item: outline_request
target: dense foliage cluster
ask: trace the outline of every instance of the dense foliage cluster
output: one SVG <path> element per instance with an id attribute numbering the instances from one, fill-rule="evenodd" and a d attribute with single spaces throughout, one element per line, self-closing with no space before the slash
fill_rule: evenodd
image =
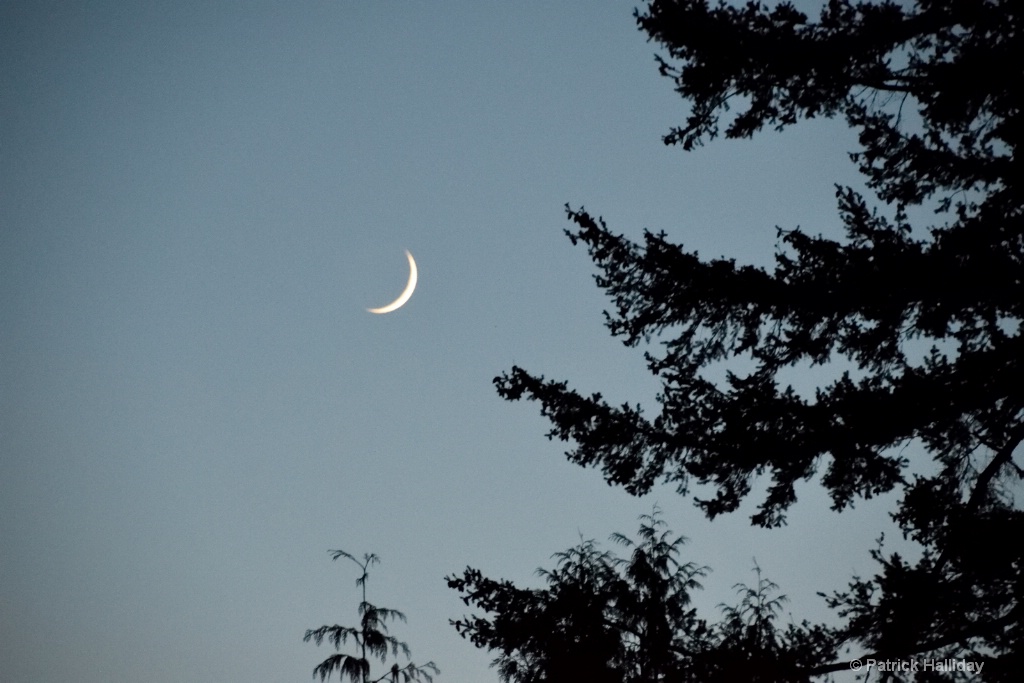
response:
<path id="1" fill-rule="evenodd" d="M 901 499 L 892 517 L 923 552 L 915 563 L 877 549 L 879 573 L 829 597 L 841 623 L 831 630 L 836 640 L 882 656 L 968 656 L 986 664 L 981 681 L 1017 680 L 1024 668 L 1024 513 L 1016 499 L 1024 472 L 1017 458 L 1024 435 L 1024 169 L 1018 152 L 1024 138 L 1021 110 L 1024 91 L 1024 5 L 1014 0 L 923 0 L 904 4 L 830 1 L 815 21 L 788 4 L 731 6 L 695 0 L 653 0 L 636 16 L 640 29 L 666 50 L 659 67 L 691 107 L 686 123 L 664 139 L 688 151 L 716 137 L 748 138 L 766 127 L 781 129 L 813 117 L 841 118 L 858 133 L 860 147 L 851 154 L 880 206 L 849 187 L 837 187 L 838 211 L 847 235 L 841 241 L 782 229 L 774 270 L 701 258 L 659 233 L 645 232 L 640 244 L 614 232 L 597 216 L 567 207 L 573 244 L 583 244 L 600 271 L 596 282 L 613 301 L 607 328 L 631 347 L 645 345 L 648 368 L 661 382 L 658 414 L 647 415 L 637 406 L 615 405 L 515 367 L 494 381 L 501 397 L 536 401 L 552 425 L 549 436 L 572 444 L 567 456 L 582 466 L 600 468 L 609 483 L 640 495 L 660 481 L 673 482 L 684 495 L 696 485 L 712 493 L 696 502 L 709 517 L 734 511 L 756 487 L 766 486 L 753 523 L 768 527 L 784 524 L 797 482 L 818 477 L 840 511 L 859 498 L 897 490 Z M 806 629 L 798 629 L 816 663 L 778 654 L 770 680 L 805 680 L 846 667 Z M 780 378 L 788 369 L 833 363 L 852 369 L 806 398 Z M 482 577 L 466 576 L 472 602 L 500 617 L 513 607 L 492 600 Z M 478 645 L 507 647 L 502 628 L 500 619 L 471 623 Z M 667 675 L 626 674 L 619 660 L 607 661 L 620 680 L 677 680 Z M 503 670 L 513 680 L 559 680 L 545 674 L 518 676 L 531 662 L 515 660 L 517 668 Z M 708 368 L 721 362 L 734 369 L 723 383 L 709 379 Z M 911 225 L 909 215 L 935 210 L 931 225 Z M 933 674 L 916 680 L 955 680 L 955 674 Z M 527 642 L 508 651 L 533 656 Z M 693 680 L 714 680 L 713 666 Z"/>
<path id="2" fill-rule="evenodd" d="M 775 677 L 810 667 L 835 651 L 836 639 L 830 630 L 808 625 L 781 627 L 776 620 L 785 597 L 775 594 L 777 587 L 759 575 L 755 587 L 740 586 L 739 606 L 723 608 L 723 621 L 713 625 L 698 617 L 689 599 L 707 568 L 681 562 L 679 555 L 686 538 L 673 535 L 657 510 L 642 517 L 637 541 L 616 533 L 611 539 L 631 551 L 627 559 L 599 549 L 594 541 L 585 541 L 565 552 L 556 554 L 557 568 L 539 572 L 548 585 L 546 589 L 521 589 L 509 582 L 486 579 L 478 570 L 468 569 L 460 576 L 449 577 L 449 586 L 461 592 L 464 602 L 496 614 L 495 618 L 469 617 L 453 622 L 457 630 L 479 647 L 502 653 L 494 661 L 503 682 L 579 681 L 598 683 L 661 681 L 720 683 L 760 680 L 790 680 Z"/>

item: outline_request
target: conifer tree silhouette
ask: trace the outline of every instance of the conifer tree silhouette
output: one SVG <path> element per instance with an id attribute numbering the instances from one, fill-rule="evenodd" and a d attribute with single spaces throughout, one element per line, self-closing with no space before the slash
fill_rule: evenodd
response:
<path id="1" fill-rule="evenodd" d="M 400 611 L 371 604 L 367 599 L 366 585 L 370 566 L 381 562 L 376 554 L 364 554 L 361 561 L 344 550 L 331 550 L 333 560 L 346 557 L 363 570 L 355 584 L 362 589 L 362 599 L 358 608 L 360 623 L 358 628 L 336 625 L 307 630 L 303 640 L 308 643 L 312 639 L 319 647 L 326 638 L 338 651 L 351 637 L 358 655 L 352 655 L 339 652 L 329 657 L 313 669 L 313 677 L 325 681 L 337 670 L 340 682 L 346 677 L 353 683 L 376 683 L 389 679 L 392 683 L 418 681 L 433 682 L 433 676 L 441 672 L 432 661 L 420 666 L 410 661 L 402 667 L 396 660 L 382 676 L 374 677 L 371 673 L 371 657 L 379 658 L 382 664 L 386 664 L 389 652 L 392 658 L 397 659 L 399 651 L 409 661 L 411 654 L 409 646 L 388 633 L 387 622 L 395 620 L 406 622 L 406 616 Z"/>
<path id="2" fill-rule="evenodd" d="M 837 642 L 877 660 L 966 658 L 984 667 L 981 680 L 1017 683 L 1024 668 L 1024 465 L 1024 176 L 1019 150 L 1024 146 L 1024 4 L 1016 0 L 828 1 L 814 17 L 788 2 L 708 0 L 649 0 L 634 13 L 639 29 L 663 49 L 657 65 L 689 107 L 685 120 L 662 139 L 689 152 L 719 137 L 740 140 L 823 117 L 843 121 L 858 137 L 850 154 L 866 188 L 836 185 L 839 237 L 774 226 L 778 241 L 773 268 L 702 256 L 658 230 L 633 237 L 612 230 L 599 215 L 566 206 L 570 242 L 583 246 L 597 269 L 596 284 L 610 299 L 607 330 L 629 348 L 643 348 L 647 371 L 660 385 L 653 410 L 572 389 L 570 383 L 514 367 L 494 379 L 500 397 L 535 402 L 550 425 L 547 436 L 566 443 L 568 460 L 600 471 L 610 485 L 641 496 L 662 482 L 673 486 L 711 520 L 735 512 L 753 496 L 759 500 L 750 522 L 765 529 L 783 526 L 804 482 L 822 488 L 837 513 L 887 493 L 897 497 L 891 517 L 916 553 L 909 558 L 883 546 L 871 552 L 874 576 L 856 576 L 824 597 L 835 614 Z M 829 645 L 824 626 L 804 629 L 812 659 L 800 665 L 776 655 L 777 672 L 756 680 L 799 681 L 848 670 L 859 662 Z M 958 672 L 932 671 L 917 680 L 959 680 Z M 795 372 L 815 381 L 814 392 L 795 389 Z"/>
<path id="3" fill-rule="evenodd" d="M 842 120 L 858 137 L 850 156 L 867 187 L 835 186 L 841 237 L 775 227 L 778 243 L 773 268 L 707 258 L 657 230 L 633 238 L 610 228 L 600 215 L 566 205 L 569 241 L 584 247 L 597 269 L 596 284 L 610 299 L 607 330 L 629 348 L 643 348 L 648 373 L 660 384 L 653 410 L 591 394 L 515 365 L 493 381 L 500 397 L 535 402 L 571 462 L 600 471 L 609 484 L 637 496 L 669 483 L 711 520 L 737 511 L 752 495 L 760 500 L 750 522 L 765 529 L 783 526 L 802 482 L 822 487 L 836 513 L 886 493 L 898 497 L 890 517 L 917 552 L 909 558 L 881 545 L 870 553 L 876 571 L 824 596 L 836 617 L 834 625 L 773 625 L 772 589 L 760 579 L 717 626 L 675 626 L 683 645 L 643 635 L 662 652 L 639 668 L 607 654 L 602 662 L 623 681 L 805 682 L 858 667 L 862 660 L 971 660 L 984 682 L 1017 683 L 1024 668 L 1024 465 L 1024 175 L 1019 151 L 1024 145 L 1024 4 L 1016 0 L 828 0 L 814 17 L 787 1 L 649 0 L 634 15 L 640 30 L 662 48 L 658 68 L 689 107 L 685 122 L 666 133 L 663 141 L 689 152 L 719 137 L 740 140 L 821 117 Z M 500 663 L 517 683 L 561 680 L 536 663 L 558 662 L 560 650 L 527 638 L 526 619 L 556 618 L 560 641 L 571 644 L 614 641 L 597 620 L 555 610 L 563 593 L 602 616 L 619 607 L 602 557 L 581 546 L 588 569 L 573 583 L 567 574 L 545 594 L 522 590 L 471 571 L 449 584 L 496 618 L 455 623 L 477 645 L 503 651 Z M 943 669 L 915 675 L 885 673 L 886 681 L 960 681 L 962 672 Z M 793 374 L 824 370 L 812 393 L 794 388 Z M 661 661 L 684 663 L 664 675 Z M 625 634 L 629 622 L 612 621 Z"/>

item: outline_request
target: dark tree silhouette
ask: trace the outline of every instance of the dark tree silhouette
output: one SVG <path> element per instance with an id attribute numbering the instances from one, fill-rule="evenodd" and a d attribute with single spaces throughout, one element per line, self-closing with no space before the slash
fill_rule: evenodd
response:
<path id="1" fill-rule="evenodd" d="M 332 559 L 346 558 L 358 565 L 362 572 L 355 584 L 362 589 L 362 600 L 359 605 L 360 624 L 359 628 L 334 625 L 306 631 L 304 642 L 312 640 L 319 646 L 326 638 L 337 650 L 351 638 L 359 655 L 339 653 L 329 657 L 313 669 L 313 679 L 319 676 L 321 681 L 327 680 L 333 672 L 338 671 L 339 681 L 347 677 L 353 683 L 375 683 L 389 679 L 393 683 L 423 680 L 430 683 L 439 670 L 432 661 L 418 667 L 411 661 L 401 667 L 396 661 L 384 674 L 374 678 L 371 673 L 371 657 L 379 658 L 382 664 L 386 663 L 389 651 L 392 658 L 397 658 L 400 651 L 407 661 L 411 653 L 407 644 L 388 634 L 387 621 L 399 620 L 405 622 L 406 616 L 397 610 L 375 606 L 367 601 L 366 588 L 369 567 L 380 562 L 376 554 L 364 554 L 362 562 L 343 550 L 331 550 Z"/>
<path id="2" fill-rule="evenodd" d="M 493 661 L 503 682 L 512 683 L 583 681 L 598 683 L 641 683 L 661 681 L 716 683 L 791 680 L 794 673 L 835 652 L 836 635 L 831 631 L 806 624 L 779 629 L 775 619 L 785 596 L 774 595 L 777 587 L 759 574 L 756 587 L 737 586 L 741 599 L 738 607 L 723 607 L 723 621 L 712 626 L 698 616 L 689 599 L 707 569 L 679 560 L 684 538 L 671 533 L 656 508 L 653 514 L 642 516 L 637 541 L 616 533 L 611 539 L 631 551 L 628 558 L 620 558 L 588 541 L 556 556 L 557 568 L 538 572 L 547 582 L 546 589 L 524 589 L 507 582 L 488 579 L 470 567 L 460 576 L 448 577 L 449 586 L 461 592 L 465 604 L 491 613 L 488 617 L 474 616 L 451 622 L 459 632 L 477 646 L 502 653 Z"/>
<path id="3" fill-rule="evenodd" d="M 859 149 L 850 155 L 881 204 L 876 208 L 852 188 L 837 187 L 838 211 L 847 236 L 842 241 L 779 228 L 780 246 L 773 271 L 724 259 L 705 261 L 659 233 L 644 232 L 642 243 L 631 242 L 584 209 L 565 208 L 575 227 L 566 233 L 574 244 L 583 243 L 600 271 L 596 281 L 614 303 L 606 314 L 609 331 L 630 347 L 645 345 L 648 368 L 662 382 L 656 416 L 629 404 L 617 406 L 515 367 L 494 381 L 501 397 L 537 401 L 552 427 L 548 437 L 570 442 L 569 460 L 602 470 L 608 482 L 639 495 L 665 480 L 686 495 L 695 484 L 711 493 L 695 501 L 710 518 L 734 511 L 757 484 L 766 488 L 752 523 L 768 527 L 784 524 L 797 482 L 819 476 L 838 512 L 860 499 L 896 490 L 901 497 L 893 519 L 924 552 L 916 563 L 876 549 L 879 573 L 827 598 L 842 620 L 841 638 L 879 657 L 966 655 L 985 664 L 982 680 L 1016 680 L 1024 666 L 1024 514 L 1012 496 L 1024 473 L 1015 457 L 1024 438 L 1024 209 L 1021 189 L 1024 167 L 1017 153 L 1024 137 L 1024 4 L 1013 0 L 922 0 L 912 3 L 831 1 L 814 21 L 785 2 L 771 9 L 753 1 L 740 7 L 689 0 L 652 0 L 636 16 L 639 28 L 666 50 L 658 65 L 691 107 L 685 125 L 668 132 L 664 141 L 690 150 L 717 136 L 746 139 L 766 127 L 781 129 L 817 116 L 841 118 L 859 134 Z M 856 368 L 804 398 L 779 377 L 787 369 L 838 362 Z M 848 666 L 826 659 L 779 674 L 774 680 L 804 679 Z M 743 358 L 722 383 L 707 378 L 709 365 Z M 911 227 L 909 208 L 935 209 L 933 224 Z"/>

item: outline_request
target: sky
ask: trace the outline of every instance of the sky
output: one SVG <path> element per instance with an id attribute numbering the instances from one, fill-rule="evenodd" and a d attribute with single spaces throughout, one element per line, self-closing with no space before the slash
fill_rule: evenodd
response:
<path id="1" fill-rule="evenodd" d="M 329 548 L 381 556 L 369 579 L 369 599 L 409 616 L 394 632 L 420 662 L 434 660 L 443 683 L 497 681 L 491 656 L 459 637 L 448 622 L 469 612 L 443 579 L 472 565 L 488 576 L 539 586 L 535 570 L 581 539 L 635 532 L 638 516 L 660 504 L 672 529 L 690 538 L 685 559 L 713 568 L 695 602 L 710 619 L 757 564 L 789 596 L 794 619 L 829 617 L 816 592 L 842 589 L 852 575 L 874 573 L 867 553 L 886 524 L 892 498 L 869 501 L 837 516 L 814 483 L 806 484 L 786 528 L 767 531 L 749 527 L 750 507 L 711 524 L 669 486 L 637 499 L 566 460 L 534 404 L 504 402 L 491 379 L 514 366 L 653 409 L 658 386 L 646 372 L 641 352 L 608 336 L 590 259 L 564 236 L 566 203 L 602 215 L 614 230 L 636 237 L 657 229 L 703 255 L 769 266 L 776 243 L 775 226 L 837 235 L 834 183 L 861 185 L 847 155 L 856 141 L 840 122 L 817 121 L 748 141 L 718 141 L 692 153 L 663 146 L 661 136 L 684 121 L 687 106 L 657 72 L 654 46 L 636 29 L 631 2 L 512 3 L 383 1 L 33 2 L 0 5 L 0 668 L 9 683 L 72 678 L 83 683 L 303 681 L 332 650 L 301 641 L 310 627 L 356 623 L 356 566 L 330 560 Z M 395 298 L 407 281 L 406 249 L 419 265 L 419 286 L 405 307 L 384 316 L 366 312 Z M 816 381 L 809 373 L 792 380 L 806 392 Z"/>

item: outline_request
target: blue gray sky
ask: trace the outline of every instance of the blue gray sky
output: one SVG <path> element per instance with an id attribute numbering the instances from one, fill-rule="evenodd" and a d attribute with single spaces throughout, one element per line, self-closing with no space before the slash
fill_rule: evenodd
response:
<path id="1" fill-rule="evenodd" d="M 835 516 L 809 483 L 787 529 L 751 530 L 743 513 L 710 524 L 668 487 L 635 499 L 566 461 L 533 404 L 506 404 L 494 393 L 491 378 L 514 365 L 653 409 L 656 389 L 637 350 L 626 349 L 603 328 L 604 299 L 587 256 L 563 236 L 565 203 L 601 214 L 620 233 L 661 230 L 705 256 L 769 265 L 777 226 L 836 234 L 833 182 L 859 184 L 847 155 L 855 141 L 840 122 L 816 122 L 747 142 L 718 142 L 688 155 L 660 139 L 687 111 L 654 64 L 655 46 L 636 30 L 630 3 L 285 1 L 144 3 L 31 1 L 0 4 L 0 668 L 6 681 L 303 681 L 330 650 L 301 642 L 307 627 L 356 623 L 356 567 L 330 561 L 328 548 L 381 555 L 369 583 L 371 601 L 406 611 L 410 622 L 395 628 L 418 661 L 435 660 L 444 683 L 497 681 L 488 660 L 447 624 L 467 611 L 442 578 L 472 564 L 491 576 L 539 585 L 533 570 L 580 539 L 634 531 L 637 517 L 659 502 L 673 529 L 691 538 L 687 558 L 714 568 L 696 602 L 710 618 L 757 562 L 790 596 L 794 618 L 827 616 L 815 592 L 841 588 L 852 573 L 873 571 L 866 554 L 885 523 L 886 499 Z M 381 317 L 365 312 L 394 298 L 406 283 L 406 248 L 419 264 L 419 287 L 406 307 Z"/>

